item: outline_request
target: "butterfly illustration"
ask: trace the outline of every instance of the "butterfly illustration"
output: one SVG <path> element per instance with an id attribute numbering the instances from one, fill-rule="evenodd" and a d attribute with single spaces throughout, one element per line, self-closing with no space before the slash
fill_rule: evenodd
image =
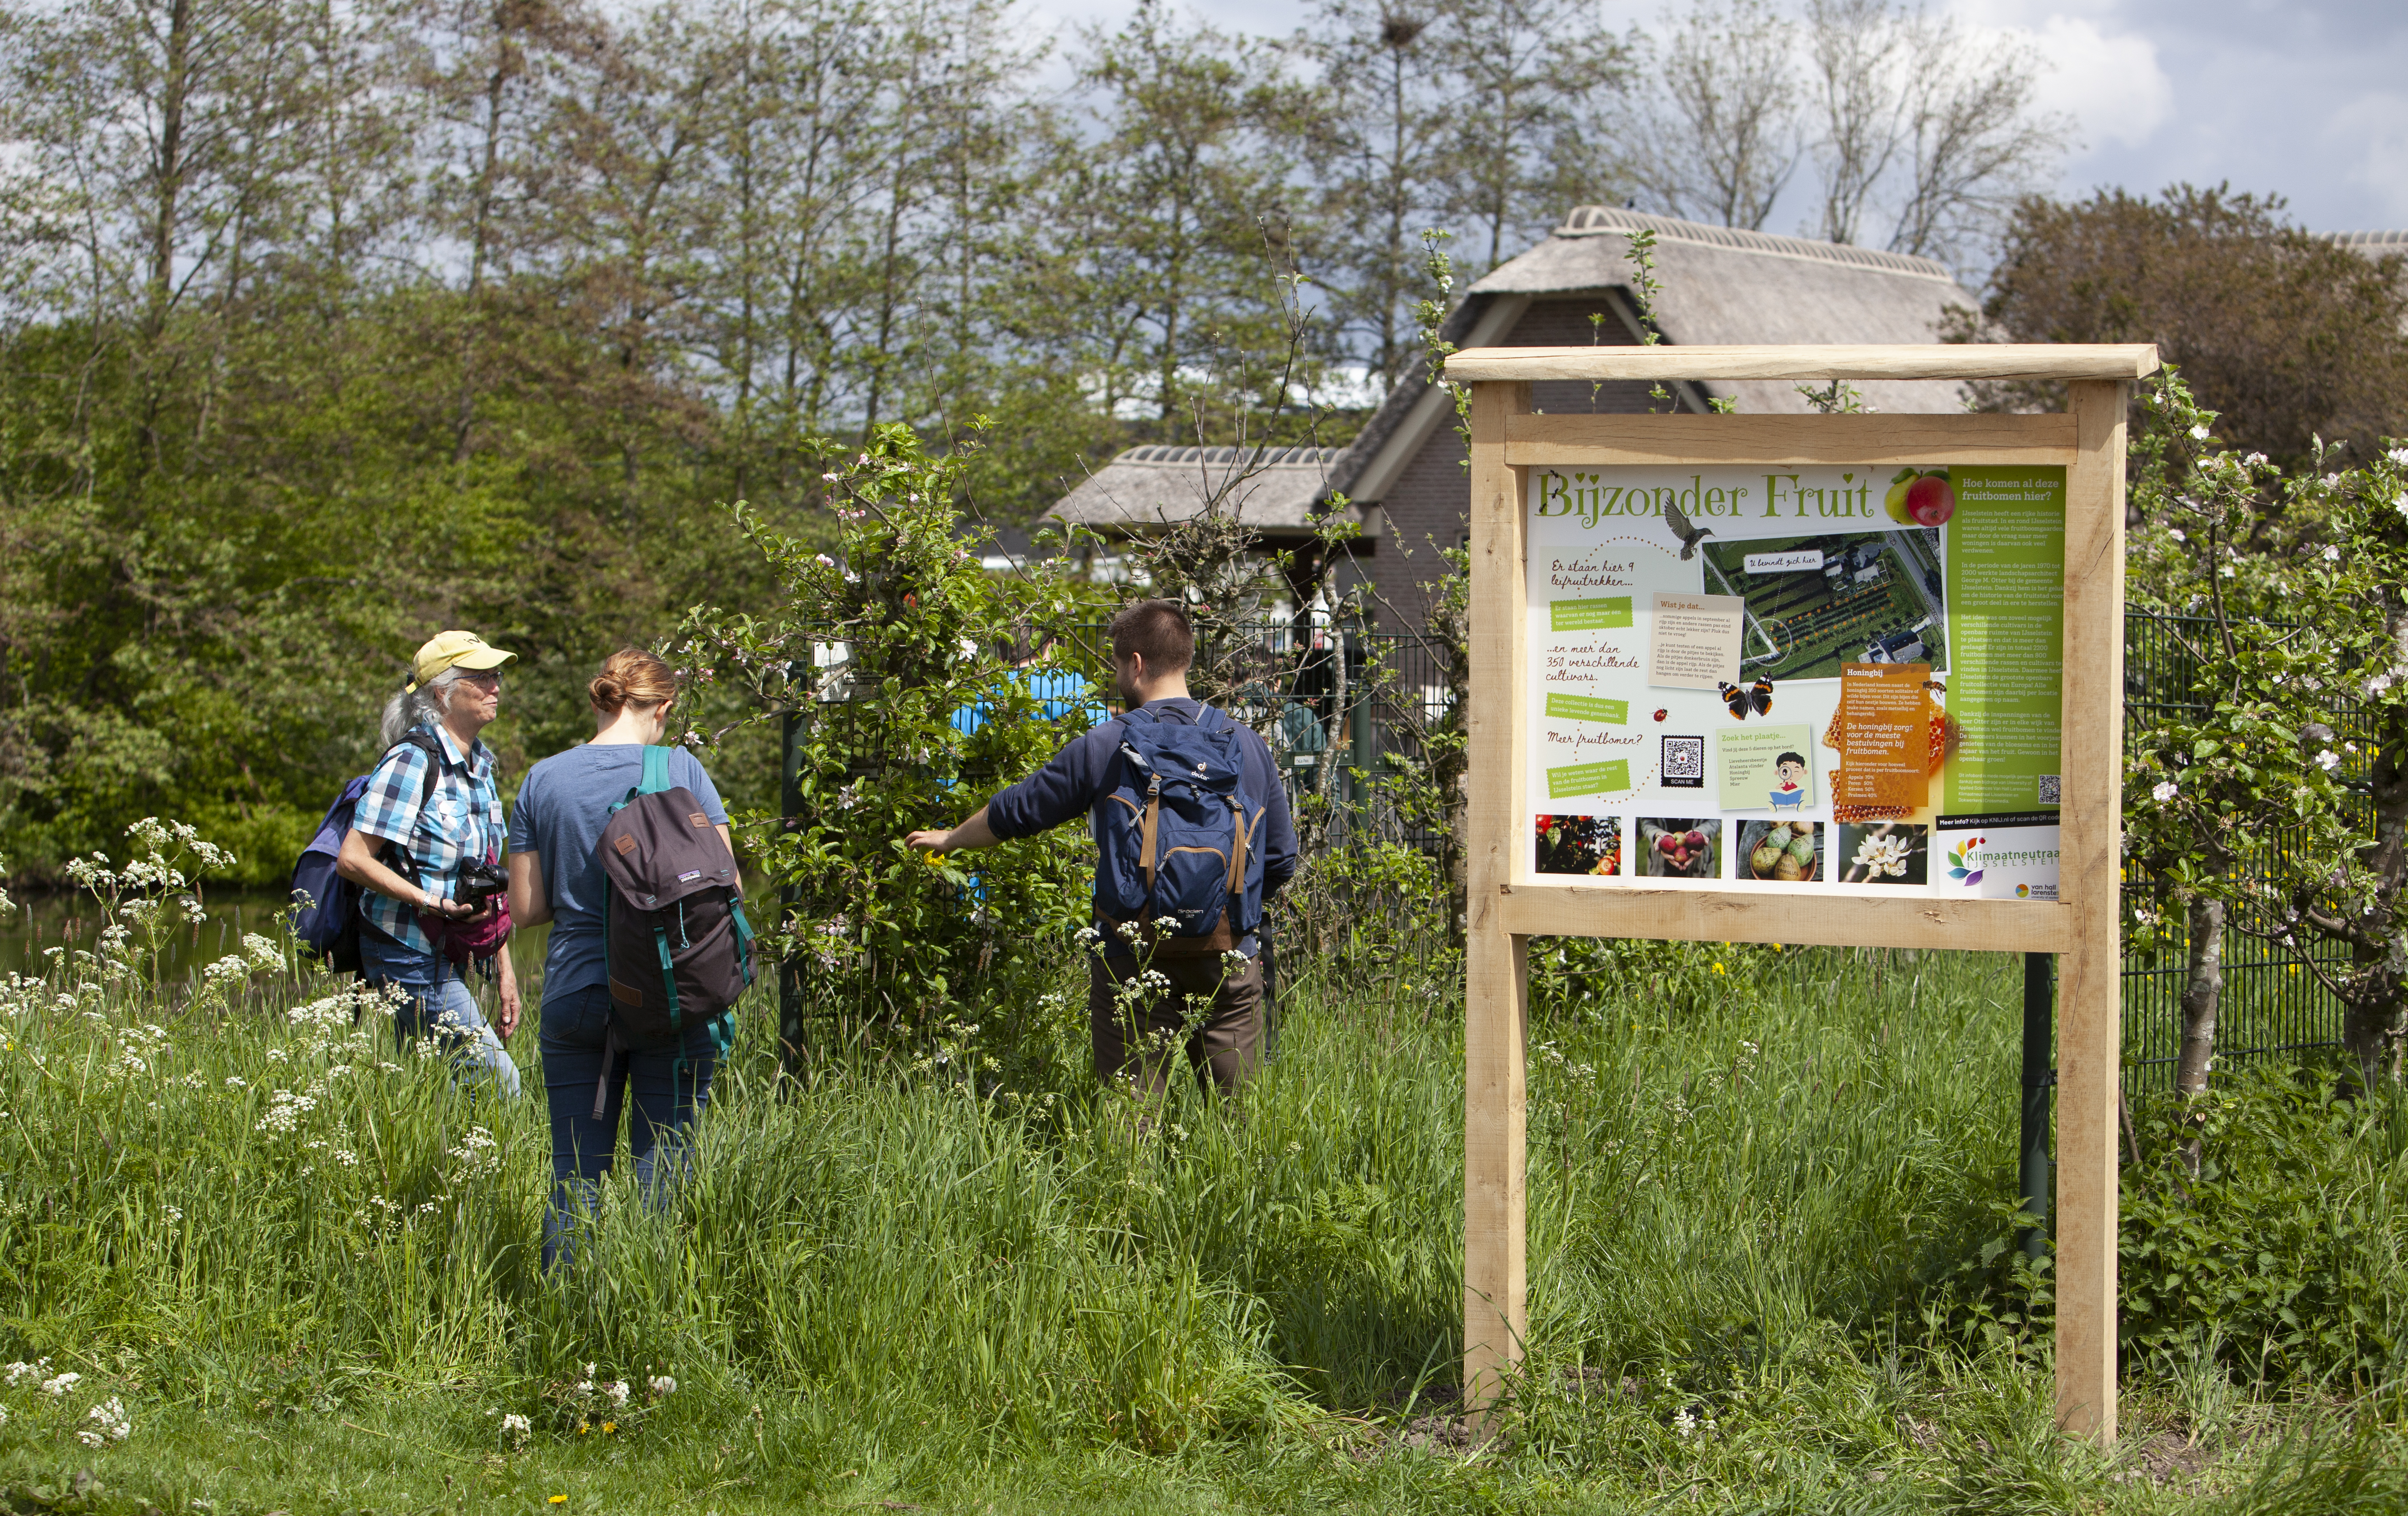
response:
<path id="1" fill-rule="evenodd" d="M 1771 708 L 1773 686 L 1770 679 L 1759 678 L 1751 688 L 1744 689 L 1726 681 L 1717 686 L 1733 718 L 1743 720 L 1750 714 L 1768 714 Z"/>

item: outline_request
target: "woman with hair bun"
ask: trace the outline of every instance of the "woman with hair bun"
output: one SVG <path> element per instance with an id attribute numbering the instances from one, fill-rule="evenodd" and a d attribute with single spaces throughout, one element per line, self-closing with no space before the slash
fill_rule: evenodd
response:
<path id="1" fill-rule="evenodd" d="M 573 1217 L 592 1210 L 610 1165 L 629 1091 L 635 1107 L 627 1138 L 640 1186 L 650 1194 L 665 1150 L 693 1123 L 706 1100 L 717 1056 L 705 1022 L 688 1028 L 683 1048 L 609 1051 L 610 1000 L 606 965 L 607 878 L 596 857 L 596 844 L 614 809 L 640 782 L 645 747 L 661 743 L 679 690 L 670 665 L 652 653 L 627 648 L 609 656 L 588 688 L 597 732 L 592 740 L 536 763 L 517 794 L 509 826 L 509 898 L 514 920 L 525 925 L 552 922 L 543 977 L 539 1040 L 550 1112 L 554 1185 L 544 1226 L 544 1267 L 553 1267 L 567 1251 Z M 711 779 L 693 753 L 680 748 L 669 756 L 669 780 L 695 794 L 724 844 L 729 844 L 728 818 Z M 596 1120 L 596 1089 L 607 1078 L 607 1098 Z"/>

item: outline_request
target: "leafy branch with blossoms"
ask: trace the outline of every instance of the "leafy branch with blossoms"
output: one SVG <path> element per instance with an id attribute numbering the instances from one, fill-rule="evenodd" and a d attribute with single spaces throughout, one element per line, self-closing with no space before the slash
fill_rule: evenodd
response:
<path id="1" fill-rule="evenodd" d="M 1048 930 L 1068 934 L 1082 915 L 1082 839 L 1070 828 L 975 855 L 918 855 L 902 846 L 909 831 L 963 821 L 995 790 L 1025 775 L 1091 721 L 1106 694 L 1099 664 L 1075 648 L 1044 649 L 1034 629 L 1101 618 L 1100 593 L 1062 568 L 988 572 L 982 561 L 994 535 L 974 521 L 968 482 L 977 440 L 933 452 L 909 426 L 883 424 L 858 450 L 822 445 L 835 539 L 741 502 L 730 508 L 779 587 L 774 604 L 741 610 L 703 605 L 691 610 L 666 651 L 684 677 L 738 697 L 743 722 L 784 722 L 791 730 L 783 777 L 793 813 L 745 819 L 749 855 L 787 907 L 760 942 L 796 988 L 781 1035 L 791 1059 L 804 1050 L 803 1009 L 921 1037 L 950 1023 L 955 998 L 1019 994 L 1014 987 L 1053 972 Z M 1068 675 L 1087 692 L 1073 712 L 1050 719 L 1031 682 L 1041 675 Z M 694 737 L 707 747 L 733 727 Z"/>
<path id="2" fill-rule="evenodd" d="M 2310 472 L 2288 476 L 2260 453 L 2235 454 L 2214 437 L 2215 414 L 2198 406 L 2178 373 L 2167 369 L 2143 396 L 2143 427 L 2133 445 L 2135 530 L 2128 565 L 2134 605 L 2157 611 L 2188 684 L 2189 702 L 2132 734 L 2126 746 L 2124 808 L 2128 937 L 2143 954 L 2181 944 L 2185 956 L 2176 1089 L 2194 1097 L 2206 1089 L 2222 995 L 2222 948 L 2228 931 L 2267 942 L 2342 999 L 2354 1027 L 2371 1016 L 2394 1029 L 2349 1034 L 2371 1080 L 2374 1042 L 2397 1042 L 2397 974 L 2387 990 L 2368 961 L 2339 967 L 2313 950 L 2321 940 L 2347 940 L 2360 960 L 2399 940 L 2395 880 L 2386 894 L 2366 843 L 2366 784 L 2389 740 L 2364 750 L 2331 727 L 2336 704 L 2352 694 L 2347 671 L 2369 666 L 2401 569 L 2396 511 L 2403 453 L 2394 447 L 2357 468 L 2339 467 L 2338 449 L 2321 451 Z"/>

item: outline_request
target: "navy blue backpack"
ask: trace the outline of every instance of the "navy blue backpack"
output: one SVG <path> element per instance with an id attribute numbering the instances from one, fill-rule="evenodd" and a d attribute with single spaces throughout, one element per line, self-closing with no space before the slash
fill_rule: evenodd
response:
<path id="1" fill-rule="evenodd" d="M 336 863 L 345 839 L 352 830 L 357 804 L 374 777 L 374 770 L 349 781 L 327 810 L 320 827 L 294 864 L 290 887 L 295 908 L 292 931 L 296 940 L 332 971 L 357 973 L 362 968 L 359 950 L 360 888 L 336 872 Z M 422 811 L 431 796 L 442 756 L 435 737 L 413 730 L 394 746 L 419 748 L 430 760 L 423 776 L 420 804 Z"/>
<path id="2" fill-rule="evenodd" d="M 1261 924 L 1265 870 L 1260 843 L 1268 800 L 1250 791 L 1242 759 L 1242 729 L 1216 708 L 1204 706 L 1196 723 L 1166 720 L 1143 708 L 1125 713 L 1119 782 L 1096 806 L 1096 908 L 1106 924 L 1140 950 L 1179 956 L 1232 951 Z"/>

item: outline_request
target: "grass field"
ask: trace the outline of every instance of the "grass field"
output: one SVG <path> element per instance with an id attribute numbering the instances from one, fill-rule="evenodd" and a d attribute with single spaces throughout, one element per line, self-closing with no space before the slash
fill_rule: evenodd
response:
<path id="1" fill-rule="evenodd" d="M 1069 993 L 1011 1029 L 965 1030 L 912 1058 L 832 1057 L 816 1081 L 780 1089 L 756 1016 L 717 1093 L 691 1179 L 665 1206 L 616 1190 L 584 1265 L 548 1281 L 536 1266 L 546 1166 L 540 1100 L 500 1105 L 352 1026 L 324 989 L 264 988 L 243 1011 L 163 1020 L 128 994 L 15 986 L 0 1061 L 0 1356 L 35 1366 L 0 1391 L 0 1479 L 16 1509 L 238 1512 L 886 1509 L 982 1511 L 2272 1510 L 2408 1509 L 2398 1397 L 2291 1379 L 2243 1387 L 2206 1352 L 2133 1367 L 2120 1450 L 2102 1456 L 2050 1434 L 2045 1339 L 1945 1330 L 2012 1187 L 2018 965 L 1978 956 L 1698 949 L 1650 952 L 1609 974 L 1568 975 L 1545 950 L 1531 1038 L 1531 1369 L 1495 1441 L 1450 1415 L 1460 1306 L 1460 993 L 1441 964 L 1412 954 L 1325 954 L 1291 984 L 1275 1061 L 1238 1104 L 1217 1109 L 1184 1093 L 1153 1120 L 1091 1092 Z M 2356 1200 L 2388 1200 L 2401 1161 L 2396 1140 L 2340 1159 Z M 2372 1288 L 2398 1298 L 2400 1225 L 2384 1221 Z M 92 1413 L 114 1398 L 132 1430 L 117 1440 Z"/>

